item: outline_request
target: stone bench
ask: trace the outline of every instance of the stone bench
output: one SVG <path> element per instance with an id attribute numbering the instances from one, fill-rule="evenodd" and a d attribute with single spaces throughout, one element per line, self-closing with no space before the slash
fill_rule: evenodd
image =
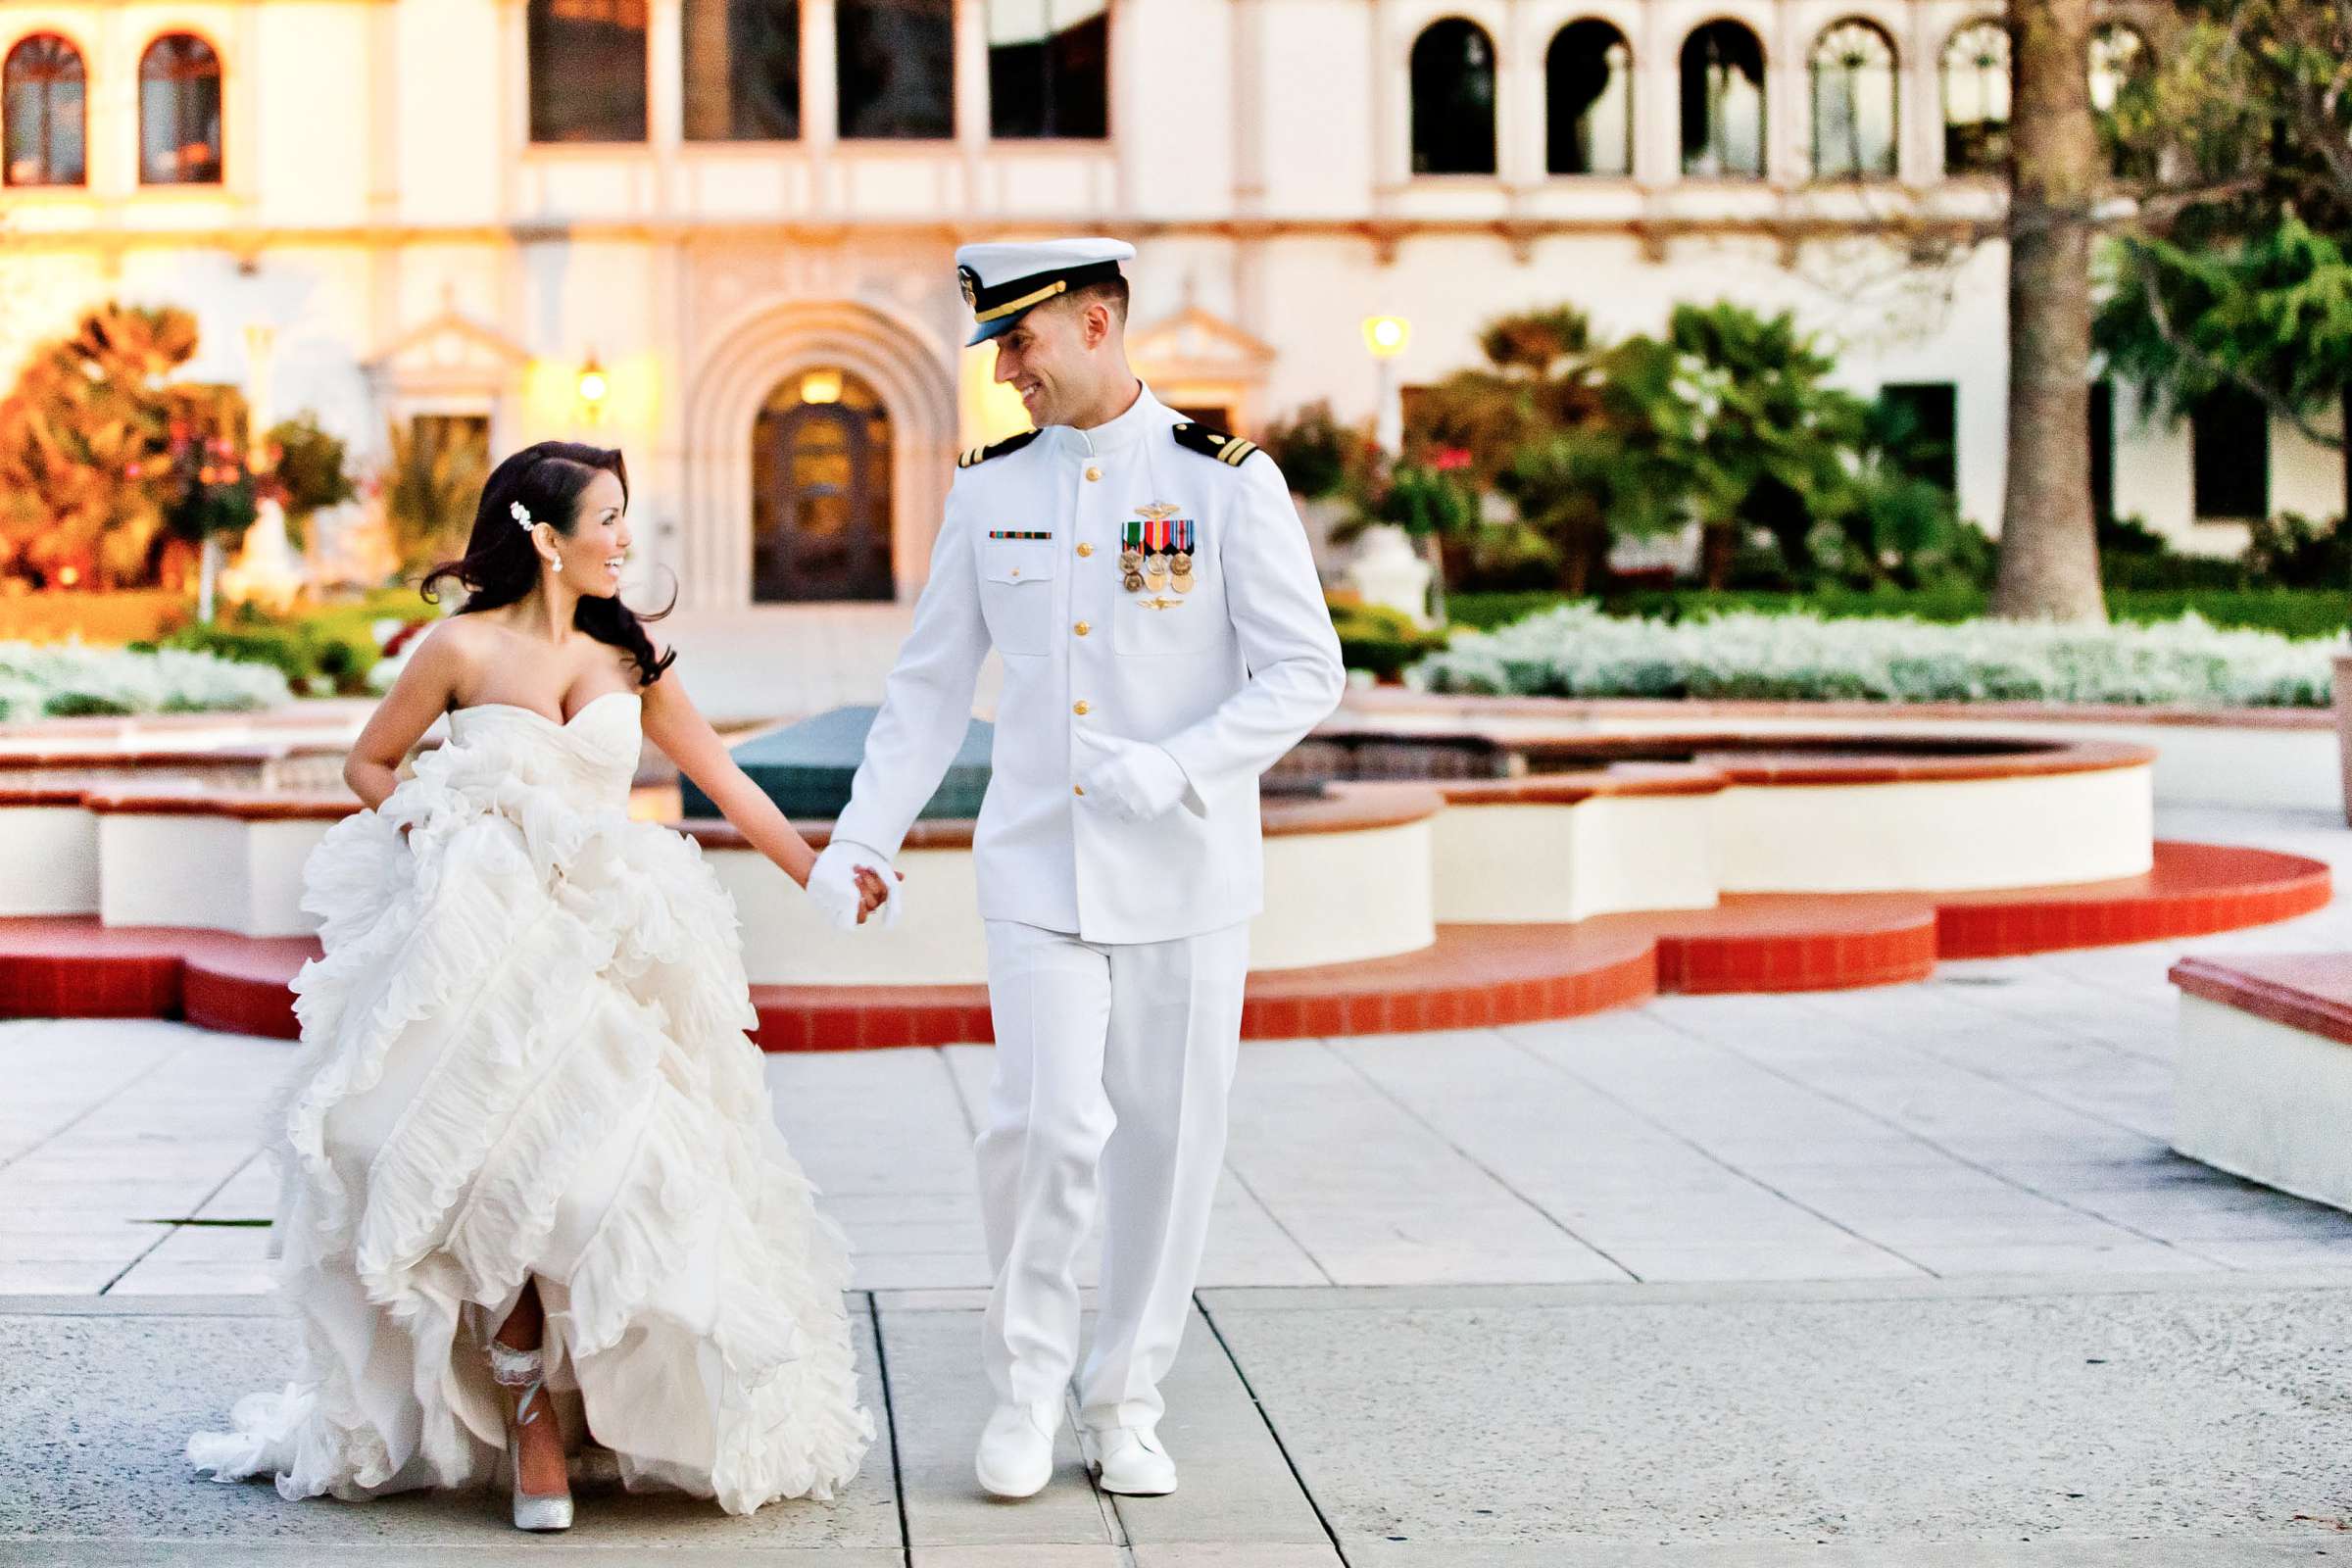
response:
<path id="1" fill-rule="evenodd" d="M 2182 958 L 2169 973 L 2180 992 L 2174 1145 L 2180 1152 L 2230 1173 L 2308 1199 L 2352 1210 L 2352 953 Z"/>

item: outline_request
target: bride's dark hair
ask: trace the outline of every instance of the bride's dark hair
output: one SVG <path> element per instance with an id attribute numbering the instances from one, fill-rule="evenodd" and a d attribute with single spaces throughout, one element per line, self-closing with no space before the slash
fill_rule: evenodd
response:
<path id="1" fill-rule="evenodd" d="M 548 521 L 566 536 L 576 528 L 579 498 L 598 471 L 610 472 L 620 482 L 626 506 L 629 486 L 621 452 L 565 441 L 543 441 L 513 454 L 493 470 L 483 487 L 465 555 L 435 566 L 419 585 L 426 601 L 438 604 L 436 585 L 452 578 L 467 591 L 458 613 L 488 611 L 524 599 L 543 572 L 542 559 L 510 511 L 519 501 L 535 521 Z M 675 604 L 639 615 L 616 597 L 580 596 L 573 625 L 597 640 L 626 651 L 638 665 L 640 686 L 654 683 L 677 657 L 673 649 L 658 657 L 642 622 L 661 619 Z"/>

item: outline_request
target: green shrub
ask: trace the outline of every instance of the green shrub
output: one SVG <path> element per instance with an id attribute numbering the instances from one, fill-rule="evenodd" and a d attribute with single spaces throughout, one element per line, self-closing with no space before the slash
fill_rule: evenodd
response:
<path id="1" fill-rule="evenodd" d="M 411 590 L 351 604 L 325 607 L 278 619 L 249 606 L 238 607 L 226 620 L 208 626 L 192 623 L 151 643 L 131 645 L 137 650 L 179 649 L 277 668 L 298 689 L 315 680 L 328 682 L 338 694 L 367 693 L 368 673 L 381 657 L 372 624 L 383 617 L 417 618 L 425 609 Z"/>
<path id="2" fill-rule="evenodd" d="M 282 673 L 290 684 L 298 686 L 319 671 L 316 648 L 299 628 L 283 626 L 250 626 L 191 624 L 151 643 L 129 644 L 134 653 L 170 649 L 204 654 L 235 662 L 270 665 Z"/>
<path id="3" fill-rule="evenodd" d="M 2322 524 L 2293 512 L 2276 517 L 2251 521 L 2244 559 L 2248 575 L 2257 582 L 2281 587 L 2341 589 L 2352 583 L 2352 543 L 2340 517 Z"/>
<path id="4" fill-rule="evenodd" d="M 2154 625 L 2071 625 L 1979 620 L 1953 626 L 1901 617 L 1832 619 L 1803 612 L 1769 615 L 1739 612 L 1668 622 L 1606 615 L 1589 602 L 1562 606 L 1496 632 L 1465 634 L 1410 670 L 1411 683 L 1438 692 L 1591 697 L 1940 702 L 2030 701 L 2140 705 L 2324 707 L 2330 701 L 2332 642 L 2290 640 L 2270 632 L 2216 628 L 2193 616 Z"/>
<path id="5" fill-rule="evenodd" d="M 1746 612 L 1770 614 L 1805 613 L 1833 619 L 1898 615 L 1946 625 L 1979 618 L 1986 610 L 1986 594 L 1960 584 L 1921 590 L 1826 589 L 1810 594 L 1748 592 L 1712 593 L 1694 588 L 1644 590 L 1616 597 L 1600 606 L 1609 615 L 1630 615 L 1673 623 L 1709 613 Z M 2275 631 L 2295 638 L 2339 635 L 2352 625 L 2352 592 L 2287 588 L 2228 586 L 2222 587 L 2111 588 L 2106 595 L 2110 617 L 2118 623 L 2158 623 L 2193 613 L 2213 626 Z M 1570 602 L 1555 592 L 1454 593 L 1446 605 L 1454 626 L 1478 630 L 1492 630 Z"/>
<path id="6" fill-rule="evenodd" d="M 177 649 L 146 650 L 64 644 L 0 643 L 0 716 L 13 721 L 43 716 L 200 711 L 252 710 L 282 705 L 292 697 L 285 677 L 274 667 L 256 661 L 236 661 Z"/>
<path id="7" fill-rule="evenodd" d="M 1257 442 L 1274 459 L 1291 490 L 1311 500 L 1338 492 L 1366 441 L 1366 437 L 1339 423 L 1328 401 L 1319 400 L 1299 408 L 1291 416 L 1268 425 Z"/>
<path id="8" fill-rule="evenodd" d="M 1349 669 L 1364 669 L 1382 680 L 1394 680 L 1423 656 L 1443 648 L 1447 640 L 1445 632 L 1420 629 L 1407 614 L 1387 607 L 1344 601 L 1330 606 L 1333 623 L 1340 640 L 1344 663 Z"/>

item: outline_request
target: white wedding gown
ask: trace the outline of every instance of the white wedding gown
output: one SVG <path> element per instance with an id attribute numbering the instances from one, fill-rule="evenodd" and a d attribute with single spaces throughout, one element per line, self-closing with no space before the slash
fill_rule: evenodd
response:
<path id="1" fill-rule="evenodd" d="M 323 952 L 294 978 L 303 1048 L 270 1122 L 280 1176 L 280 1293 L 301 1316 L 307 1352 L 293 1384 L 238 1401 L 229 1433 L 196 1434 L 187 1455 L 221 1481 L 273 1472 L 283 1495 L 363 1498 L 400 1490 L 492 1482 L 505 1445 L 505 1404 L 482 1348 L 532 1278 L 546 1306 L 548 1382 L 566 1429 L 613 1450 L 625 1484 L 677 1488 L 742 1514 L 785 1496 L 828 1497 L 855 1474 L 875 1429 L 859 1403 L 846 1308 L 847 1251 L 776 1129 L 757 1049 L 733 903 L 691 840 L 625 814 L 640 743 L 638 696 L 610 692 L 564 723 L 505 704 L 466 708 L 382 807 L 337 822 L 308 860 L 303 906 L 320 917 Z"/>

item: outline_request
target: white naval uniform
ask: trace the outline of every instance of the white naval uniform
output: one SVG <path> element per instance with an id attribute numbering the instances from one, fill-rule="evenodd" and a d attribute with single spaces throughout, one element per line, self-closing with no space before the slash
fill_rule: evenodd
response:
<path id="1" fill-rule="evenodd" d="M 1275 463 L 1255 454 L 1234 466 L 1178 443 L 1176 415 L 1144 389 L 1126 413 L 1091 430 L 1050 426 L 1025 446 L 958 469 L 910 633 L 892 674 L 835 837 L 892 857 L 963 737 L 979 666 L 992 645 L 1005 665 L 989 787 L 974 836 L 980 912 L 986 920 L 998 1068 L 977 1154 L 994 1281 L 985 1352 L 1000 1398 L 1035 1407 L 1052 1427 L 1076 1359 L 1079 1310 L 1072 1266 L 1092 1220 L 1099 1165 L 1107 1224 L 1096 1344 L 1081 1379 L 1080 1403 L 1090 1425 L 1150 1425 L 1188 1312 L 1221 1158 L 1247 963 L 1247 924 L 1263 903 L 1257 777 L 1337 705 L 1345 673 L 1306 540 Z M 1158 744 L 1188 782 L 1183 803 L 1150 821 L 1124 823 L 1082 797 L 1078 783 L 1102 754 L 1090 737 Z M 1157 503 L 1192 521 L 1194 587 L 1125 590 L 1119 564 L 1123 522 Z"/>

